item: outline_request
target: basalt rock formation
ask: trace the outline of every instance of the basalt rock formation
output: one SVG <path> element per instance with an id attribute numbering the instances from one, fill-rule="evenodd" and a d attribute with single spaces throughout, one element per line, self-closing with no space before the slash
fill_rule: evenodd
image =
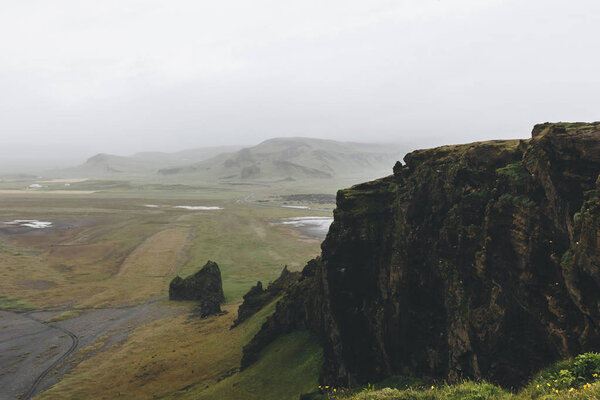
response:
<path id="1" fill-rule="evenodd" d="M 269 284 L 266 290 L 263 289 L 262 282 L 258 281 L 256 285 L 251 288 L 243 297 L 244 301 L 240 306 L 238 310 L 238 317 L 234 322 L 232 329 L 246 320 L 279 296 L 292 285 L 297 282 L 300 276 L 300 272 L 290 272 L 285 265 L 281 275 L 274 281 Z"/>
<path id="2" fill-rule="evenodd" d="M 405 164 L 397 163 L 391 176 L 338 192 L 333 224 L 322 246 L 322 256 L 308 263 L 299 282 L 290 288 L 261 330 L 245 348 L 241 367 L 248 367 L 258 356 L 261 349 L 279 335 L 297 329 L 311 329 L 321 340 L 325 358 L 321 378 L 322 384 L 347 385 L 375 382 L 393 374 L 456 380 L 463 378 L 485 379 L 510 387 L 520 386 L 537 371 L 553 362 L 586 351 L 600 351 L 600 123 L 558 124 L 535 125 L 531 140 L 493 141 L 415 151 L 404 157 Z"/>
<path id="3" fill-rule="evenodd" d="M 206 317 L 210 315 L 221 313 L 220 305 L 225 302 L 225 298 L 222 287 L 222 282 L 220 270 L 217 264 L 212 261 L 208 261 L 203 268 L 193 275 L 189 276 L 184 279 L 178 276 L 171 281 L 169 288 L 169 300 L 191 300 L 198 301 L 197 311 L 202 317 Z"/>

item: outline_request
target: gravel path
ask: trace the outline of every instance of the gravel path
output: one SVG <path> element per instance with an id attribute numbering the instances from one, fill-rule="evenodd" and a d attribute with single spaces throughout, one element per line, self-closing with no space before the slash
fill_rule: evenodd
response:
<path id="1" fill-rule="evenodd" d="M 0 400 L 16 399 L 18 395 L 23 395 L 29 391 L 42 373 L 53 366 L 65 354 L 69 351 L 72 345 L 72 338 L 60 330 L 35 320 L 26 315 L 4 311 L 0 311 Z"/>
<path id="2" fill-rule="evenodd" d="M 21 400 L 29 400 L 33 395 L 36 391 L 39 385 L 42 381 L 49 373 L 74 352 L 77 348 L 79 344 L 79 339 L 77 335 L 68 330 L 61 327 L 56 326 L 48 325 L 53 329 L 63 332 L 71 338 L 72 343 L 69 349 L 54 361 L 35 379 L 33 383 L 29 389 L 21 398 Z M 26 314 L 24 315 L 36 322 L 43 323 L 35 319 Z"/>
<path id="3" fill-rule="evenodd" d="M 160 302 L 154 301 L 139 306 L 86 310 L 82 315 L 59 322 L 49 323 L 42 322 L 65 311 L 33 311 L 26 313 L 18 313 L 0 310 L 0 400 L 27 400 L 52 386 L 68 371 L 82 361 L 114 344 L 125 340 L 132 331 L 138 327 L 160 318 L 168 317 L 180 312 L 172 308 L 166 307 Z M 102 343 L 93 351 L 77 351 L 97 343 Z"/>

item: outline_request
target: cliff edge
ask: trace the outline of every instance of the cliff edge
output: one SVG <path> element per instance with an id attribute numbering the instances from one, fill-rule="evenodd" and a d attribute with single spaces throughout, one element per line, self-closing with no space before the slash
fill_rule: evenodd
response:
<path id="1" fill-rule="evenodd" d="M 485 379 L 507 386 L 520 386 L 537 371 L 555 361 L 588 351 L 600 351 L 600 123 L 548 124 L 536 125 L 530 140 L 492 141 L 414 151 L 395 165 L 393 175 L 339 191 L 333 224 L 322 246 L 322 256 L 308 263 L 299 281 L 289 289 L 259 333 L 244 349 L 242 369 L 255 362 L 262 348 L 279 335 L 298 329 L 310 329 L 320 337 L 325 358 L 320 381 L 330 385 L 352 385 L 378 381 L 391 375 L 440 378 L 455 381 L 464 378 Z"/>

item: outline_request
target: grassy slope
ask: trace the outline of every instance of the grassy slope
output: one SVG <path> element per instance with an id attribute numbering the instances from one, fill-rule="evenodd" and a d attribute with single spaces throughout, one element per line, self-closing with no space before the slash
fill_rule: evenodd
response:
<path id="1" fill-rule="evenodd" d="M 224 307 L 227 314 L 202 320 L 198 318 L 184 315 L 162 319 L 136 329 L 124 343 L 114 345 L 106 350 L 84 361 L 72 370 L 58 383 L 49 390 L 36 397 L 36 399 L 113 399 L 119 397 L 130 399 L 145 399 L 179 391 L 186 387 L 204 388 L 238 367 L 243 347 L 251 337 L 255 335 L 267 316 L 274 312 L 274 303 L 266 307 L 250 319 L 234 329 L 229 329 L 236 316 L 238 302 Z M 192 308 L 193 304 L 176 303 L 172 307 Z M 78 351 L 84 355 L 88 350 L 84 348 Z"/>
<path id="2" fill-rule="evenodd" d="M 189 399 L 208 400 L 212 399 L 233 400 L 239 399 L 256 400 L 295 400 L 303 393 L 311 392 L 317 385 L 319 372 L 322 362 L 322 351 L 319 344 L 312 335 L 305 331 L 303 332 L 296 332 L 280 337 L 264 350 L 258 362 L 247 369 L 224 380 L 202 391 L 198 392 L 191 390 L 186 393 L 179 393 L 167 399 Z"/>
<path id="3" fill-rule="evenodd" d="M 486 383 L 465 382 L 460 384 L 424 389 L 410 389 L 400 390 L 392 388 L 387 388 L 376 390 L 367 390 L 350 395 L 330 395 L 328 399 L 363 400 L 527 400 L 531 399 L 542 400 L 600 400 L 600 383 L 595 383 L 588 387 L 573 391 L 565 390 L 556 393 L 549 390 L 542 390 L 530 387 L 517 394 L 510 393 L 496 386 Z"/>
<path id="4" fill-rule="evenodd" d="M 336 390 L 332 388 L 320 389 L 326 393 L 316 398 L 344 400 L 482 400 L 523 400 L 530 399 L 547 400 L 586 399 L 600 399 L 600 353 L 587 353 L 568 360 L 558 362 L 542 371 L 524 388 L 515 393 L 507 391 L 499 387 L 486 382 L 477 382 L 467 381 L 456 384 L 441 384 L 420 382 L 414 379 L 392 378 L 378 385 L 370 385 L 361 391 L 347 391 L 343 389 Z"/>
<path id="5" fill-rule="evenodd" d="M 2 296 L 0 296 L 0 309 L 6 310 L 13 311 L 27 310 L 33 308 L 28 304 L 16 299 Z"/>

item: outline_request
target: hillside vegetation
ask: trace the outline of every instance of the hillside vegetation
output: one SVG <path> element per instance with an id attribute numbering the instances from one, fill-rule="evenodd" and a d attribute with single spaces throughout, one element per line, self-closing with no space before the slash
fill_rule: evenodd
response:
<path id="1" fill-rule="evenodd" d="M 562 400 L 569 399 L 578 400 L 600 398 L 600 353 L 587 353 L 570 360 L 559 362 L 543 371 L 524 388 L 515 393 L 487 382 L 480 382 L 466 381 L 454 384 L 426 382 L 398 377 L 394 377 L 375 385 L 371 385 L 359 390 L 348 390 L 341 388 L 321 386 L 313 394 L 312 399 L 361 400 Z"/>
<path id="2" fill-rule="evenodd" d="M 203 390 L 191 389 L 178 392 L 164 398 L 175 400 L 211 400 L 215 399 L 224 400 L 298 400 L 299 394 L 313 391 L 317 384 L 319 367 L 322 362 L 322 351 L 316 339 L 309 333 L 305 331 L 292 333 L 279 338 L 264 350 L 258 362 L 250 368 L 235 374 Z"/>

